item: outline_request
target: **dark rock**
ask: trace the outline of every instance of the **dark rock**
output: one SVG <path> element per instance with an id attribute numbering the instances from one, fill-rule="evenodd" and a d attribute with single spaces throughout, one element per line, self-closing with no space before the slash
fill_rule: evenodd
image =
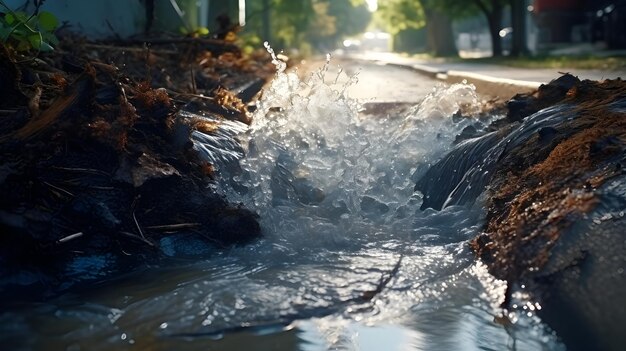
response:
<path id="1" fill-rule="evenodd" d="M 133 185 L 135 187 L 140 187 L 147 181 L 153 179 L 164 178 L 172 176 L 180 176 L 180 174 L 172 165 L 159 161 L 152 156 L 145 153 L 142 153 L 136 160 L 132 161 L 128 157 L 124 156 L 115 175 L 115 180 L 123 181 Z"/>
<path id="2" fill-rule="evenodd" d="M 533 105 L 532 105 L 535 100 L 534 96 L 523 94 L 517 94 L 511 99 L 507 103 L 508 114 L 507 115 L 507 122 L 514 122 L 521 121 L 525 117 L 533 113 L 534 109 Z"/>
<path id="3" fill-rule="evenodd" d="M 477 128 L 473 125 L 469 125 L 464 128 L 459 135 L 457 135 L 454 141 L 455 145 L 461 142 L 462 141 L 469 139 L 476 138 L 482 135 L 484 133 L 479 132 Z"/>
<path id="4" fill-rule="evenodd" d="M 299 177 L 294 179 L 292 185 L 295 193 L 301 203 L 308 205 L 312 205 L 321 203 L 325 199 L 325 195 L 323 190 L 319 188 L 314 186 L 311 181 L 306 178 Z"/>
<path id="5" fill-rule="evenodd" d="M 361 213 L 371 218 L 375 218 L 381 216 L 389 211 L 389 205 L 385 204 L 370 196 L 362 196 L 360 203 Z"/>
<path id="6" fill-rule="evenodd" d="M 232 208 L 230 209 L 225 209 L 218 213 L 218 217 L 215 227 L 215 233 L 216 237 L 221 243 L 226 244 L 232 243 L 243 244 L 258 237 L 261 233 L 261 229 L 257 219 L 258 217 L 256 214 L 246 209 L 236 208 Z"/>
<path id="7" fill-rule="evenodd" d="M 548 85 L 549 86 L 554 86 L 562 89 L 566 91 L 568 91 L 572 88 L 579 84 L 581 82 L 579 78 L 568 73 L 565 73 L 560 77 L 551 81 Z M 548 89 L 545 86 L 544 89 Z"/>
<path id="8" fill-rule="evenodd" d="M 163 254 L 170 257 L 200 257 L 209 254 L 213 249 L 211 245 L 203 238 L 193 233 L 186 233 L 184 234 L 174 234 L 161 238 L 159 242 L 159 247 Z"/>
<path id="9" fill-rule="evenodd" d="M 85 194 L 86 195 L 80 195 L 73 200 L 70 205 L 70 211 L 68 215 L 74 218 L 81 218 L 90 225 L 100 225 L 110 230 L 114 229 L 121 224 L 121 220 L 116 217 L 107 203 Z"/>
<path id="10" fill-rule="evenodd" d="M 265 80 L 258 78 L 253 78 L 244 84 L 234 88 L 231 88 L 243 102 L 250 102 L 259 91 L 261 90 L 265 83 Z"/>
<path id="11" fill-rule="evenodd" d="M 556 104 L 566 98 L 568 92 L 580 84 L 580 80 L 576 77 L 567 73 L 547 84 L 542 84 L 535 93 L 529 94 L 517 94 L 512 99 L 507 102 L 508 113 L 507 114 L 507 121 L 512 122 L 518 122 L 542 109 Z"/>

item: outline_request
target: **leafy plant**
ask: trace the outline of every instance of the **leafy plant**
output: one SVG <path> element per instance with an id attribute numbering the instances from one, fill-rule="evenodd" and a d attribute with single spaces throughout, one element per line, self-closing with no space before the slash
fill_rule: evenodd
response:
<path id="1" fill-rule="evenodd" d="M 6 9 L 4 17 L 0 19 L 0 41 L 10 45 L 18 51 L 27 51 L 33 49 L 42 52 L 53 50 L 53 45 L 58 45 L 58 40 L 54 34 L 59 25 L 59 21 L 55 15 L 46 11 L 36 12 L 30 15 L 21 11 L 13 11 L 1 0 L 0 5 Z"/>
<path id="2" fill-rule="evenodd" d="M 185 26 L 181 26 L 179 29 L 182 34 L 191 37 L 195 38 L 199 37 L 206 36 L 209 34 L 209 29 L 205 27 L 198 27 L 194 29 L 189 29 Z"/>

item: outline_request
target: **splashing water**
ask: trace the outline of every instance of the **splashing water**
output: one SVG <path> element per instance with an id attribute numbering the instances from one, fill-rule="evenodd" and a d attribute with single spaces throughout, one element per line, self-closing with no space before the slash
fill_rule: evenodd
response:
<path id="1" fill-rule="evenodd" d="M 332 78 L 329 63 L 303 81 L 274 55 L 268 46 L 278 73 L 263 95 L 249 130 L 238 124 L 223 124 L 217 138 L 198 132 L 193 134 L 194 146 L 204 158 L 220 166 L 220 188 L 231 201 L 240 202 L 259 213 L 265 239 L 252 245 L 214 253 L 212 258 L 171 268 L 154 268 L 115 284 L 115 295 L 95 294 L 75 300 L 70 298 L 0 315 L 2 325 L 11 320 L 11 342 L 21 338 L 28 348 L 119 349 L 206 349 L 208 345 L 231 351 L 255 345 L 255 349 L 290 350 L 358 349 L 363 350 L 398 349 L 436 350 L 459 349 L 505 349 L 511 346 L 519 350 L 559 349 L 558 341 L 532 316 L 511 314 L 514 326 L 494 323 L 506 286 L 492 277 L 467 249 L 466 241 L 478 234 L 483 213 L 480 207 L 450 206 L 441 211 L 420 211 L 421 195 L 413 191 L 415 180 L 449 149 L 457 133 L 477 120 L 451 117 L 462 108 L 476 106 L 477 99 L 473 85 L 439 86 L 405 116 L 382 118 L 360 116 L 361 104 L 346 93 L 358 79 L 346 75 L 341 70 Z M 54 326 L 54 337 L 40 331 Z M 391 277 L 383 289 L 379 289 L 384 276 Z"/>
<path id="2" fill-rule="evenodd" d="M 334 84 L 342 73 L 326 82 L 329 66 L 328 62 L 303 82 L 295 72 L 281 72 L 282 65 L 278 64 L 279 73 L 264 93 L 250 130 L 243 144 L 248 145 L 247 156 L 240 161 L 244 172 L 232 175 L 236 179 L 237 189 L 229 187 L 229 181 L 223 184 L 229 198 L 256 210 L 260 213 L 266 235 L 275 235 L 297 246 L 321 245 L 354 241 L 367 243 L 372 241 L 372 237 L 385 232 L 394 232 L 408 239 L 414 227 L 412 216 L 419 202 L 419 194 L 413 194 L 414 178 L 431 162 L 435 160 L 446 150 L 460 130 L 472 122 L 470 118 L 454 123 L 450 117 L 458 111 L 463 104 L 476 104 L 477 98 L 473 86 L 457 84 L 450 87 L 438 87 L 404 118 L 360 118 L 361 103 L 347 95 L 347 87 L 357 82 L 350 76 L 344 85 Z"/>

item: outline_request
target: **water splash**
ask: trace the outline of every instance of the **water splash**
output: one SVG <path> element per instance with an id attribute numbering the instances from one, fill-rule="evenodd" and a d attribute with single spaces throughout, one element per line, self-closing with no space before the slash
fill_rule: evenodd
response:
<path id="1" fill-rule="evenodd" d="M 283 61 L 278 58 L 273 49 L 270 45 L 266 40 L 263 44 L 267 51 L 271 56 L 272 60 L 272 65 L 273 63 L 276 67 L 277 71 L 277 75 L 283 74 L 287 67 L 287 64 Z"/>
<path id="2" fill-rule="evenodd" d="M 440 211 L 418 211 L 423 199 L 412 191 L 416 178 L 448 150 L 459 130 L 477 121 L 470 118 L 451 118 L 463 105 L 459 98 L 470 105 L 476 97 L 473 87 L 466 85 L 440 86 L 406 115 L 364 119 L 359 113 L 362 104 L 347 94 L 347 87 L 358 79 L 339 70 L 334 77 L 330 63 L 302 80 L 273 54 L 278 73 L 263 96 L 251 126 L 225 122 L 215 133 L 193 132 L 194 146 L 206 160 L 227 165 L 238 159 L 241 167 L 222 167 L 220 186 L 231 201 L 240 202 L 259 213 L 266 239 L 252 245 L 217 253 L 206 261 L 199 259 L 176 269 L 154 267 L 115 287 L 113 296 L 92 296 L 86 304 L 84 300 L 52 302 L 36 306 L 25 313 L 21 310 L 0 314 L 0 342 L 4 334 L 28 343 L 28 349 L 70 348 L 121 349 L 160 347 L 164 349 L 205 349 L 209 346 L 227 350 L 240 349 L 242 344 L 258 345 L 262 342 L 287 341 L 286 349 L 360 348 L 359 333 L 398 337 L 419 349 L 447 349 L 460 346 L 469 349 L 507 349 L 507 331 L 492 321 L 504 293 L 503 282 L 496 281 L 474 259 L 464 242 L 478 234 L 482 213 L 479 209 L 453 205 Z M 345 303 L 375 288 L 382 275 L 391 269 L 401 253 L 404 257 L 396 276 L 371 304 L 359 305 Z M 520 349 L 554 348 L 555 342 L 520 332 Z M 274 337 L 247 332 L 229 335 L 220 331 L 267 322 L 269 327 L 257 331 L 278 333 Z M 171 334 L 209 332 L 212 338 L 172 338 Z M 275 321 L 284 321 L 286 316 L 297 316 L 287 327 Z M 57 330 L 60 337 L 45 337 L 46 330 Z M 402 346 L 395 339 L 385 346 Z M 189 114 L 188 118 L 212 118 Z M 338 84 L 340 75 L 348 83 Z"/>
<path id="3" fill-rule="evenodd" d="M 191 138 L 194 148 L 204 160 L 213 165 L 218 167 L 241 159 L 244 155 L 244 151 L 237 137 L 249 128 L 246 124 L 236 121 L 231 121 L 206 115 L 199 115 L 182 109 L 178 114 L 182 121 L 188 121 L 192 120 L 205 122 L 214 127 L 208 132 L 204 132 L 196 129 L 191 132 Z M 193 125 L 192 121 L 188 123 Z"/>
<path id="4" fill-rule="evenodd" d="M 278 70 L 276 77 L 264 92 L 249 132 L 242 138 L 247 150 L 246 157 L 241 160 L 242 171 L 228 176 L 222 185 L 231 201 L 241 202 L 260 213 L 263 228 L 267 236 L 289 241 L 292 247 L 324 246 L 358 242 L 366 243 L 381 233 L 396 231 L 407 237 L 414 228 L 412 214 L 416 212 L 421 200 L 413 191 L 415 175 L 423 171 L 447 149 L 460 129 L 476 121 L 469 118 L 454 122 L 452 116 L 465 105 L 475 104 L 477 98 L 474 86 L 463 84 L 436 87 L 425 100 L 406 115 L 382 119 L 363 119 L 359 113 L 362 109 L 361 102 L 349 96 L 347 88 L 358 82 L 357 76 L 348 76 L 340 69 L 332 76 L 329 55 L 325 64 L 305 79 L 301 79 L 296 71 L 283 71 L 284 64 L 275 62 Z M 337 84 L 340 76 L 345 83 Z"/>

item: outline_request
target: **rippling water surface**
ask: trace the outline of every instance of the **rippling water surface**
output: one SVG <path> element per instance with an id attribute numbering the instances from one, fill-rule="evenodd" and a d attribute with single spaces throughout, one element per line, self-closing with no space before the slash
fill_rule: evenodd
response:
<path id="1" fill-rule="evenodd" d="M 456 135 L 473 120 L 453 117 L 463 103 L 467 112 L 478 103 L 472 86 L 464 85 L 437 88 L 406 115 L 363 118 L 360 102 L 350 98 L 345 91 L 358 80 L 326 66 L 303 81 L 294 73 L 280 71 L 264 95 L 250 130 L 230 125 L 223 138 L 238 137 L 247 155 L 237 162 L 238 151 L 220 161 L 218 147 L 232 147 L 227 139 L 224 143 L 196 134 L 196 147 L 221 168 L 220 190 L 230 199 L 258 211 L 265 238 L 251 245 L 222 251 L 201 250 L 202 256 L 180 258 L 175 249 L 162 243 L 164 254 L 175 256 L 162 265 L 151 267 L 85 294 L 64 296 L 47 303 L 17 305 L 0 315 L 2 341 L 13 349 L 122 350 L 323 350 L 328 349 L 351 350 L 520 350 L 563 349 L 557 340 L 532 312 L 541 307 L 520 297 L 519 309 L 510 313 L 509 318 L 498 318 L 506 284 L 492 278 L 467 248 L 467 241 L 478 234 L 483 214 L 479 203 L 472 207 L 452 206 L 440 211 L 420 211 L 421 194 L 412 192 L 417 178 L 450 148 Z"/>

